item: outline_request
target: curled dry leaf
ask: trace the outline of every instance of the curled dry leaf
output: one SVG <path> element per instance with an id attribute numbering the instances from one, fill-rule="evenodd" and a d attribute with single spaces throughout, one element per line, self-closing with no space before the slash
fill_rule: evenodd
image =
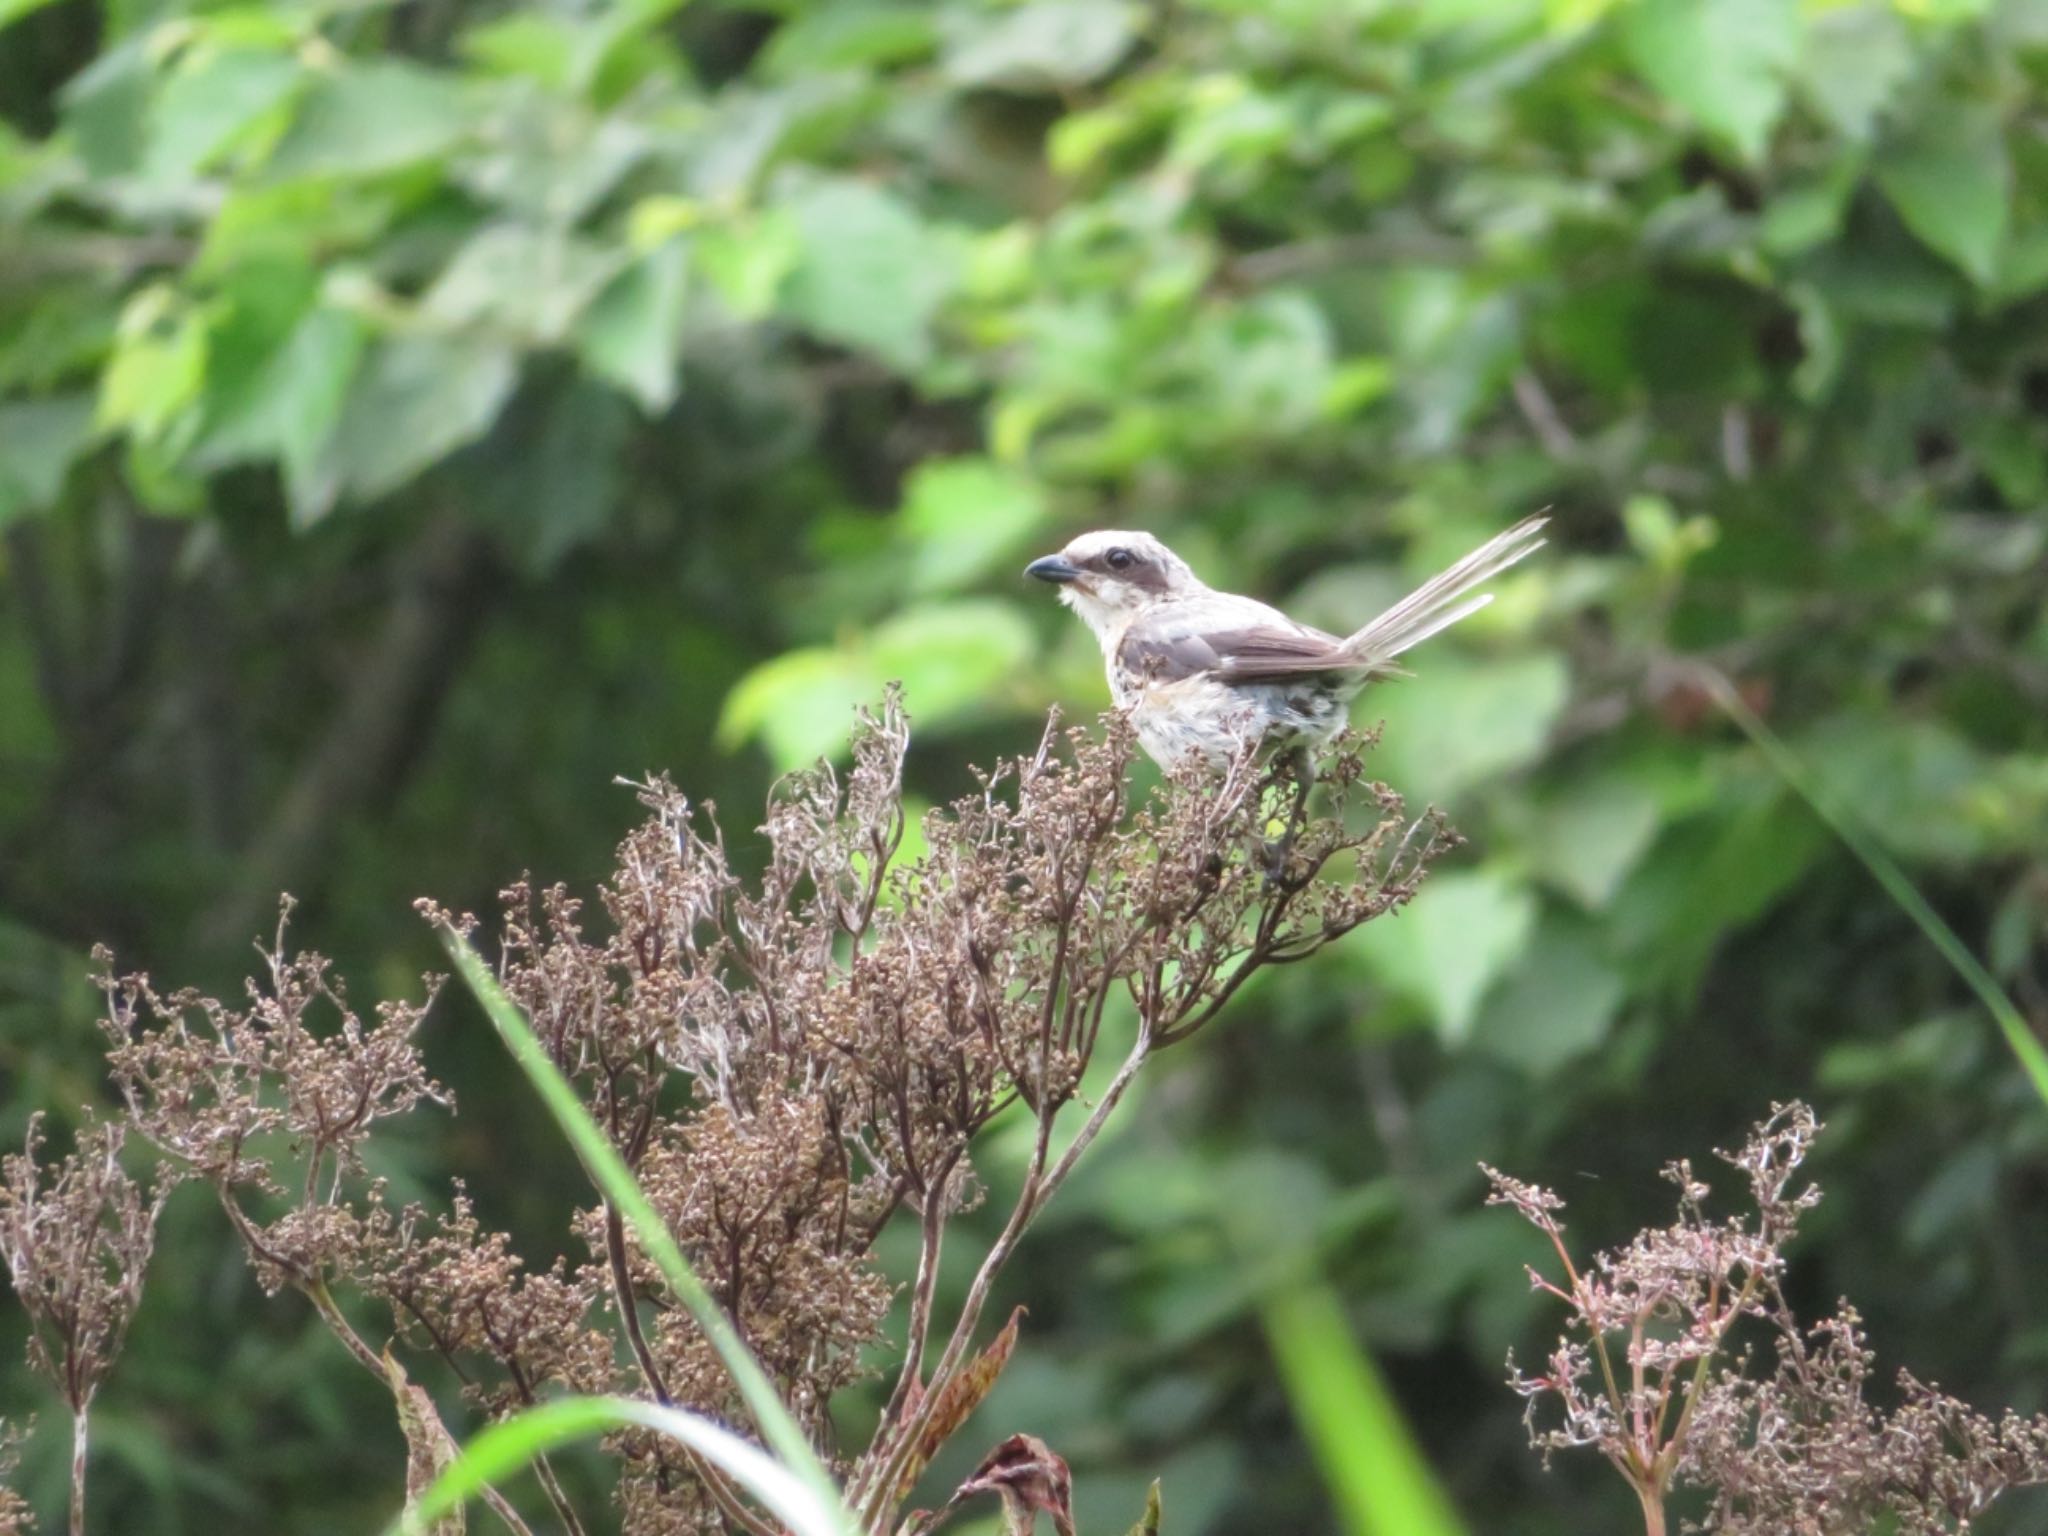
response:
<path id="1" fill-rule="evenodd" d="M 995 1493 L 1003 1503 L 1007 1536 L 1032 1536 L 1038 1513 L 1048 1513 L 1059 1536 L 1075 1536 L 1070 1471 L 1065 1461 L 1038 1437 L 1017 1433 L 997 1445 L 968 1479 L 959 1486 L 940 1518 L 964 1500 L 985 1493 Z"/>
<path id="2" fill-rule="evenodd" d="M 406 1504 L 408 1511 L 456 1458 L 457 1452 L 425 1389 L 410 1381 L 403 1366 L 386 1350 L 382 1356 L 387 1378 L 396 1402 L 397 1414 L 407 1447 Z M 463 1536 L 466 1527 L 462 1504 L 427 1525 L 428 1536 Z"/>
<path id="3" fill-rule="evenodd" d="M 900 1500 L 907 1497 L 930 1461 L 987 1396 L 1013 1352 L 1018 1336 L 1019 1322 L 1027 1310 L 1019 1305 L 993 1340 L 961 1373 L 944 1383 L 913 1458 L 906 1468 L 896 1496 Z"/>

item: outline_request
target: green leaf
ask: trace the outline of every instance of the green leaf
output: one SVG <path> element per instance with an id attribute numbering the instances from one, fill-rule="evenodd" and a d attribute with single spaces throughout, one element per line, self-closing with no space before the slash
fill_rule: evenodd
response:
<path id="1" fill-rule="evenodd" d="M 203 467 L 217 467 L 274 457 L 299 474 L 310 470 L 335 429 L 364 348 L 364 324 L 354 313 L 317 305 L 307 311 L 238 397 L 223 407 L 213 429 L 202 442 L 195 457 Z"/>
<path id="2" fill-rule="evenodd" d="M 1987 766 L 1983 755 L 1954 728 L 1936 718 L 1845 713 L 1800 732 L 1790 748 L 1837 794 L 1856 805 L 1880 842 L 1905 857 L 1963 863 L 1986 855 L 1984 832 L 1968 815 L 1969 799 L 1983 790 Z"/>
<path id="3" fill-rule="evenodd" d="M 513 351 L 503 344 L 425 336 L 386 339 L 373 353 L 361 383 L 349 399 L 334 442 L 334 463 L 343 489 L 364 500 L 381 496 L 489 429 L 513 388 L 518 374 Z"/>
<path id="4" fill-rule="evenodd" d="M 1631 61 L 1652 89 L 1752 160 L 1758 159 L 1787 102 L 1787 73 L 1799 50 L 1799 18 L 1794 0 L 1639 0 L 1625 12 L 1623 35 Z"/>
<path id="5" fill-rule="evenodd" d="M 1654 787 L 1619 773 L 1571 778 L 1561 792 L 1545 800 L 1532 838 L 1535 870 L 1540 878 L 1570 895 L 1590 911 L 1604 908 L 1656 835 L 1662 819 L 1660 797 Z"/>
<path id="6" fill-rule="evenodd" d="M 1456 1044 L 1465 1038 L 1490 987 L 1525 950 L 1535 920 L 1536 901 L 1528 889 L 1497 870 L 1486 869 L 1433 876 L 1407 908 L 1364 928 L 1353 942 L 1356 957 L 1387 985 L 1426 1009 L 1445 1041 Z"/>
<path id="7" fill-rule="evenodd" d="M 758 320 L 773 310 L 779 293 L 804 256 L 797 221 L 784 210 L 772 209 L 743 224 L 713 226 L 704 230 L 694 241 L 695 262 L 737 319 Z"/>
<path id="8" fill-rule="evenodd" d="M 1432 1473 L 1413 1433 L 1371 1359 L 1357 1343 L 1340 1302 L 1326 1284 L 1306 1280 L 1275 1293 L 1262 1309 L 1262 1319 L 1278 1372 L 1336 1505 L 1340 1529 L 1349 1536 L 1464 1536 L 1464 1527 Z"/>
<path id="9" fill-rule="evenodd" d="M 838 180 L 808 184 L 786 204 L 796 223 L 801 255 L 782 295 L 782 309 L 823 338 L 873 352 L 891 366 L 906 370 L 917 368 L 931 354 L 930 321 L 952 285 L 957 267 L 951 243 L 900 196 L 863 182 Z"/>
<path id="10" fill-rule="evenodd" d="M 612 1139 L 583 1105 L 574 1086 L 551 1059 L 526 1018 L 462 934 L 444 919 L 437 926 L 456 968 L 575 1151 L 591 1181 L 623 1218 L 640 1246 L 724 1364 L 763 1437 L 782 1465 L 726 1431 L 678 1410 L 613 1399 L 573 1399 L 534 1411 L 562 1410 L 552 1425 L 582 1424 L 581 1434 L 608 1412 L 679 1439 L 727 1469 L 802 1536 L 852 1536 L 852 1524 L 843 1511 L 836 1488 L 805 1433 L 727 1315 L 694 1272 L 662 1217 L 640 1188 Z M 445 1480 L 481 1487 L 495 1447 L 504 1466 L 531 1456 L 538 1436 L 514 1432 L 494 1443 L 498 1429 L 514 1430 L 515 1421 L 485 1431 Z M 408 1515 L 429 1519 L 436 1511 L 432 1492 Z M 570 1403 L 598 1404 L 578 1418 Z"/>
<path id="11" fill-rule="evenodd" d="M 364 176 L 401 168 L 444 153 L 465 139 L 471 119 L 458 78 L 392 59 L 351 65 L 315 78 L 271 160 L 270 169 L 279 174 Z"/>
<path id="12" fill-rule="evenodd" d="M 757 737 L 763 740 L 776 767 L 783 771 L 803 767 L 844 747 L 847 721 L 856 709 L 877 697 L 884 682 L 866 658 L 833 648 L 813 647 L 789 651 L 750 670 L 728 694 L 717 729 L 716 741 L 729 750 Z"/>
<path id="13" fill-rule="evenodd" d="M 626 445 L 634 424 L 633 411 L 619 395 L 590 380 L 573 378 L 522 403 L 521 416 L 489 455 L 464 472 L 470 476 L 481 519 L 502 535 L 501 543 L 528 572 L 545 576 L 570 551 L 594 538 L 609 525 L 619 506 L 629 456 Z"/>
<path id="14" fill-rule="evenodd" d="M 93 395 L 83 391 L 56 397 L 0 404 L 0 527 L 19 516 L 42 511 L 58 498 L 71 464 L 93 438 L 95 406 Z"/>
<path id="15" fill-rule="evenodd" d="M 1132 46 L 1140 17 L 1139 7 L 1122 0 L 1036 0 L 975 19 L 951 40 L 941 61 L 944 74 L 957 85 L 1031 92 L 1085 84 L 1109 72 Z"/>
<path id="16" fill-rule="evenodd" d="M 158 313 L 169 301 L 165 290 L 153 289 L 136 296 L 124 314 L 118 341 L 101 379 L 98 419 L 102 427 L 128 430 L 143 441 L 159 438 L 199 397 L 207 368 L 208 340 L 205 318 L 195 307 L 167 317 Z"/>
<path id="17" fill-rule="evenodd" d="M 153 180 L 175 180 L 200 172 L 230 147 L 243 131 L 285 102 L 302 75 L 301 65 L 289 55 L 238 49 L 204 53 L 190 59 L 165 81 L 151 106 L 142 175 Z"/>
<path id="18" fill-rule="evenodd" d="M 959 715 L 977 713 L 1002 696 L 1031 660 L 1035 647 L 1033 630 L 1014 606 L 998 601 L 967 601 L 912 607 L 876 629 L 870 639 L 873 669 L 882 680 L 902 682 L 906 704 L 927 729 Z"/>
<path id="19" fill-rule="evenodd" d="M 155 61 L 148 34 L 139 34 L 102 53 L 65 85 L 61 94 L 63 127 L 88 172 L 96 177 L 113 177 L 132 172 L 147 146 L 146 127 L 153 85 Z"/>
<path id="20" fill-rule="evenodd" d="M 386 1531 L 386 1536 L 427 1536 L 437 1520 L 489 1486 L 495 1486 L 559 1446 L 635 1427 L 651 1430 L 672 1439 L 719 1467 L 797 1536 L 848 1536 L 850 1522 L 804 1480 L 715 1421 L 682 1409 L 620 1398 L 573 1397 L 540 1404 L 491 1425 L 465 1445 L 458 1460 L 419 1495 Z"/>
<path id="21" fill-rule="evenodd" d="M 847 69 L 903 64 L 929 55 L 938 44 L 938 28 L 934 10 L 930 5 L 843 2 L 801 10 L 779 25 L 763 55 L 759 71 L 765 80 L 787 81 L 811 74 Z"/>
<path id="22" fill-rule="evenodd" d="M 1912 38 L 1898 8 L 1882 2 L 1815 9 L 1810 18 L 1797 76 L 1803 96 L 1845 137 L 1861 142 L 1870 140 L 1885 109 L 1913 70 Z"/>
<path id="23" fill-rule="evenodd" d="M 483 227 L 457 250 L 421 300 L 423 313 L 450 328 L 474 327 L 517 337 L 535 346 L 553 345 L 565 338 L 579 315 L 617 274 L 627 258 L 622 251 L 595 243 L 559 226 L 538 227 L 506 220 Z"/>
<path id="24" fill-rule="evenodd" d="M 578 354 L 589 373 L 627 391 L 650 416 L 662 412 L 673 402 L 679 385 L 678 374 L 690 272 L 689 245 L 672 239 L 649 251 L 616 278 L 584 315 L 575 337 Z"/>
<path id="25" fill-rule="evenodd" d="M 1415 660 L 1416 676 L 1383 682 L 1370 687 L 1353 713 L 1361 720 L 1384 719 L 1386 729 L 1376 757 L 1376 770 L 1413 798 L 1436 804 L 1450 803 L 1470 786 L 1538 760 L 1550 728 L 1567 698 L 1569 679 L 1562 659 L 1550 652 L 1531 652 L 1516 658 L 1467 659 L 1452 651 L 1433 648 Z"/>
<path id="26" fill-rule="evenodd" d="M 955 587 L 978 578 L 1018 551 L 1046 517 L 1043 491 L 1033 479 L 983 458 L 925 460 L 911 475 L 899 521 L 902 534 L 911 541 L 911 578 L 914 589 L 924 593 Z"/>
<path id="27" fill-rule="evenodd" d="M 55 0 L 0 0 L 0 27 L 4 27 L 10 23 L 46 6 Z"/>
<path id="28" fill-rule="evenodd" d="M 1471 1041 L 1475 1049 L 1514 1064 L 1533 1076 L 1544 1076 L 1604 1043 L 1626 993 L 1625 980 L 1596 947 L 1590 925 L 1554 914 L 1542 920 L 1521 961 L 1487 999 L 1474 1024 Z"/>
<path id="29" fill-rule="evenodd" d="M 1887 146 L 1875 164 L 1878 183 L 1912 233 L 1982 286 L 1995 279 L 2012 209 L 2013 173 L 1997 111 L 1988 104 L 1943 101 L 1919 116 L 1899 142 Z"/>

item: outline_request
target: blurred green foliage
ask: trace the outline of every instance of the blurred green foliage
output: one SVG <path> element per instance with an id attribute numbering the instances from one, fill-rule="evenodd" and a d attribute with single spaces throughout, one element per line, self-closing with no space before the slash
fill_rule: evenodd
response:
<path id="1" fill-rule="evenodd" d="M 98 1094 L 83 950 L 97 938 L 180 983 L 233 977 L 282 887 L 307 899 L 300 930 L 372 992 L 435 962 L 410 897 L 481 907 L 521 867 L 587 885 L 634 810 L 611 776 L 658 766 L 731 806 L 843 736 L 850 708 L 901 676 L 919 726 L 915 788 L 935 800 L 967 788 L 966 764 L 1027 743 L 1043 708 L 1105 701 L 1093 643 L 1015 570 L 1086 524 L 1154 527 L 1209 577 L 1341 630 L 1518 513 L 1553 504 L 1557 546 L 1358 711 L 1387 723 L 1381 770 L 1473 839 L 1408 914 L 1246 998 L 1231 1026 L 1172 1068 L 1069 1192 L 1016 1282 L 1032 1326 L 983 1423 L 1042 1434 L 1075 1464 L 1083 1516 L 1119 1525 L 1161 1473 L 1170 1531 L 1328 1529 L 1334 1517 L 1286 1404 L 1230 1210 L 1261 1201 L 1323 1266 L 1472 1527 L 1531 1534 L 1627 1528 L 1625 1496 L 1590 1467 L 1540 1477 L 1499 1374 L 1506 1345 L 1538 1343 L 1513 1221 L 1478 1209 L 1480 1156 L 1564 1187 L 1589 1245 L 1655 1216 L 1654 1167 L 1733 1136 L 1773 1098 L 1811 1096 L 1834 1126 L 1796 1291 L 1858 1301 L 1884 1357 L 1989 1405 L 2042 1406 L 2048 1345 L 2048 1129 L 1971 995 L 1676 663 L 1711 660 L 1862 819 L 2041 1028 L 2048 1013 L 2048 7 L 2035 0 L 1092 0 L 556 4 L 0 0 L 0 1133 Z M 370 1529 L 388 1513 L 401 1450 L 387 1412 L 287 1306 L 262 1306 L 203 1207 L 176 1202 L 132 1350 L 105 1398 L 100 1510 L 168 1532 L 288 1510 L 294 1529 Z M 491 1114 L 523 1100 L 479 1022 L 450 1008 L 435 1058 L 468 1107 L 387 1147 L 385 1173 L 409 1192 L 467 1172 L 499 1221 L 576 1189 L 549 1137 Z M 61 1437 L 42 1435 L 28 1471 L 52 1508 Z"/>

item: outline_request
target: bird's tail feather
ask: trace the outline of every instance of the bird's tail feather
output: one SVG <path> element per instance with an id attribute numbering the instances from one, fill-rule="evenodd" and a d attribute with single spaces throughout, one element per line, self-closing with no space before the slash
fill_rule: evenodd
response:
<path id="1" fill-rule="evenodd" d="M 1473 591 L 1544 544 L 1540 534 L 1549 519 L 1541 514 L 1525 518 L 1440 573 L 1346 639 L 1343 648 L 1363 662 L 1386 662 L 1489 604 L 1493 594 Z"/>

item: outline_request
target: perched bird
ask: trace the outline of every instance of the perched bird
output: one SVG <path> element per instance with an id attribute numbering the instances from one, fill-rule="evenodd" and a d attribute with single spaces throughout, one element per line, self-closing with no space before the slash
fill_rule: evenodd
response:
<path id="1" fill-rule="evenodd" d="M 1539 547 L 1546 517 L 1527 517 L 1483 545 L 1349 636 L 1341 638 L 1300 623 L 1256 599 L 1212 589 L 1159 540 L 1144 532 L 1098 531 L 1080 535 L 1059 552 L 1031 562 L 1025 574 L 1060 586 L 1060 599 L 1086 622 L 1101 644 L 1114 701 L 1128 712 L 1139 742 L 1154 759 L 1169 768 L 1195 758 L 1219 767 L 1252 746 L 1287 751 L 1317 747 L 1344 725 L 1352 699 L 1408 649 L 1489 603 L 1492 595 L 1474 590 Z"/>

